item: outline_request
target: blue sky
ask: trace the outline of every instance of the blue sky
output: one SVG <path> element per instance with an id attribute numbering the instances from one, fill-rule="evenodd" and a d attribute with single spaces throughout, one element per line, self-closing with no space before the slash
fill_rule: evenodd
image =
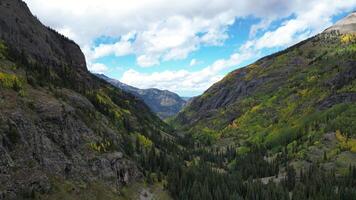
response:
<path id="1" fill-rule="evenodd" d="M 31 9 L 40 19 L 44 24 L 48 25 L 77 42 L 81 47 L 86 57 L 89 70 L 95 73 L 101 73 L 131 85 L 141 88 L 152 88 L 167 89 L 184 96 L 194 96 L 200 94 L 228 73 L 233 70 L 246 65 L 264 56 L 283 49 L 320 32 L 348 14 L 356 8 L 356 0 L 297 0 L 293 1 L 277 0 L 266 1 L 262 0 L 191 0 L 184 3 L 177 0 L 133 0 L 129 2 L 121 0 L 78 0 L 74 2 L 69 0 L 56 1 L 34 0 L 25 0 Z"/>

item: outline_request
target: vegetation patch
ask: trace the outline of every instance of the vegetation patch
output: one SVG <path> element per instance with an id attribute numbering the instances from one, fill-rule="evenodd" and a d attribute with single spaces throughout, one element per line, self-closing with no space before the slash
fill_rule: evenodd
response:
<path id="1" fill-rule="evenodd" d="M 356 153 L 356 139 L 350 138 L 347 136 L 346 137 L 342 134 L 340 130 L 337 130 L 336 133 L 336 137 L 339 142 L 342 149 L 350 150 L 352 152 Z"/>
<path id="2" fill-rule="evenodd" d="M 105 140 L 102 142 L 98 142 L 90 143 L 90 145 L 91 149 L 100 153 L 104 153 L 110 151 L 113 147 L 113 143 L 109 141 Z"/>
<path id="3" fill-rule="evenodd" d="M 340 41 L 345 44 L 352 43 L 356 43 L 356 34 L 350 33 L 346 34 L 342 34 L 344 35 L 340 36 Z"/>
<path id="4" fill-rule="evenodd" d="M 6 88 L 8 89 L 12 89 L 18 92 L 22 89 L 23 89 L 23 81 L 15 75 L 11 74 L 5 73 L 0 72 L 0 87 Z"/>
<path id="5" fill-rule="evenodd" d="M 5 59 L 5 56 L 7 49 L 4 43 L 0 40 L 0 59 Z"/>
<path id="6" fill-rule="evenodd" d="M 137 140 L 140 146 L 144 147 L 146 149 L 150 149 L 152 147 L 153 143 L 150 139 L 145 136 L 141 134 L 138 134 L 137 136 Z"/>

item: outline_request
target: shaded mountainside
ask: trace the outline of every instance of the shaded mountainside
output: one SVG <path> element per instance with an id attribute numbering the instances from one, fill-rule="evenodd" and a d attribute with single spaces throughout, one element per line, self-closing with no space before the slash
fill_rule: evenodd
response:
<path id="1" fill-rule="evenodd" d="M 0 23 L 0 37 L 10 46 L 19 52 L 26 51 L 26 54 L 31 61 L 39 61 L 43 64 L 54 66 L 66 65 L 75 66 L 75 70 L 86 71 L 86 67 L 84 55 L 82 54 L 78 45 L 61 35 L 57 34 L 54 30 L 45 27 L 33 16 L 25 3 L 17 0 L 1 0 L 0 3 L 1 14 Z"/>
<path id="2" fill-rule="evenodd" d="M 84 56 L 79 47 L 73 42 L 42 25 L 30 12 L 25 3 L 19 0 L 0 0 L 0 199 L 20 199 L 29 198 L 62 199 L 130 199 L 130 196 L 120 197 L 119 192 L 123 186 L 142 180 L 146 172 L 143 164 L 146 160 L 149 152 L 146 148 L 150 149 L 151 153 L 159 150 L 161 153 L 168 152 L 167 146 L 174 148 L 171 143 L 174 138 L 170 135 L 171 129 L 150 111 L 148 107 L 138 98 L 111 85 L 89 73 L 86 67 Z"/>
<path id="3" fill-rule="evenodd" d="M 102 74 L 95 74 L 100 78 L 101 78 L 110 83 L 116 87 L 128 92 L 141 99 L 149 106 L 149 108 L 161 118 L 164 119 L 175 115 L 182 110 L 185 105 L 188 102 L 175 93 L 171 92 L 167 90 L 161 90 L 153 88 L 149 89 L 141 89 L 124 84 L 117 80 L 108 77 Z"/>
<path id="4" fill-rule="evenodd" d="M 264 146 L 276 153 L 286 147 L 294 159 L 307 160 L 321 159 L 324 151 L 330 157 L 331 165 L 346 168 L 350 162 L 355 164 L 356 118 L 356 25 L 355 12 L 324 32 L 278 53 L 266 57 L 246 67 L 233 71 L 222 80 L 211 87 L 202 95 L 196 98 L 173 120 L 172 124 L 201 144 L 211 144 L 221 148 L 231 145 L 237 148 L 239 153 L 248 152 L 252 146 Z M 328 147 L 322 142 L 326 133 L 330 133 L 339 146 Z M 343 143 L 343 138 L 350 138 L 347 144 Z M 346 154 L 348 158 L 339 158 Z M 339 136 L 335 138 L 335 133 Z"/>

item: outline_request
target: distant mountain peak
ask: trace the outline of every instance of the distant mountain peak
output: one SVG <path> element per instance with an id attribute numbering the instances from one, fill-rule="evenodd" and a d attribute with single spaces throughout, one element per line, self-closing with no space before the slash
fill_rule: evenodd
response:
<path id="1" fill-rule="evenodd" d="M 340 20 L 332 26 L 325 30 L 326 33 L 336 31 L 343 34 L 348 33 L 356 33 L 356 11 L 354 11 L 347 16 Z"/>
<path id="2" fill-rule="evenodd" d="M 142 89 L 131 86 L 121 82 L 118 80 L 110 78 L 103 74 L 94 74 L 98 77 L 108 82 L 114 86 L 123 90 L 143 100 L 153 112 L 157 114 L 161 119 L 165 119 L 174 115 L 181 111 L 188 101 L 184 99 L 179 96 L 179 95 L 168 90 L 162 90 L 155 88 Z"/>

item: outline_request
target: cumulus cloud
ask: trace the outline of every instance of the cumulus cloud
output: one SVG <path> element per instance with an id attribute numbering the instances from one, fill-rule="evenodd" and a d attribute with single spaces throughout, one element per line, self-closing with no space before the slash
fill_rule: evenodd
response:
<path id="1" fill-rule="evenodd" d="M 138 64 L 143 63 L 145 67 L 156 64 L 162 61 L 184 59 L 190 53 L 197 50 L 202 45 L 221 45 L 228 37 L 226 31 L 228 26 L 232 24 L 236 18 L 251 15 L 259 17 L 285 15 L 290 6 L 288 1 L 280 0 L 273 0 L 269 1 L 257 0 L 252 3 L 248 0 L 193 0 L 182 2 L 178 0 L 134 0 L 130 1 L 120 0 L 64 0 L 58 1 L 36 0 L 25 0 L 29 5 L 30 9 L 46 24 L 59 31 L 79 43 L 82 48 L 87 47 L 86 56 L 90 63 L 98 57 L 113 54 L 119 56 L 129 54 L 136 54 Z M 134 31 L 138 35 L 131 41 L 120 41 L 115 45 L 93 47 L 92 43 L 94 39 L 103 35 L 117 38 Z M 138 59 L 145 61 L 149 58 L 150 62 L 140 62 Z"/>
<path id="2" fill-rule="evenodd" d="M 238 19 L 250 16 L 260 19 L 260 22 L 252 26 L 249 39 L 231 55 L 229 59 L 221 59 L 199 71 L 177 70 L 173 71 L 168 69 L 162 72 L 144 73 L 130 69 L 123 74 L 122 81 L 142 88 L 153 87 L 175 91 L 194 91 L 200 93 L 222 77 L 222 71 L 236 66 L 244 60 L 257 57 L 265 49 L 278 47 L 282 48 L 297 42 L 321 31 L 331 25 L 333 16 L 341 12 L 350 11 L 356 8 L 356 0 L 295 0 L 291 1 L 281 0 L 190 0 L 183 3 L 179 0 L 78 0 L 74 1 L 70 0 L 53 1 L 43 0 L 25 0 L 31 9 L 43 22 L 79 43 L 86 56 L 89 69 L 94 72 L 104 72 L 109 69 L 104 65 L 94 61 L 97 59 L 109 55 L 123 56 L 132 54 L 136 56 L 136 63 L 143 67 L 155 66 L 165 61 L 184 59 L 191 53 L 198 50 L 203 46 L 222 46 L 229 37 L 226 30 Z M 100 36 L 105 36 L 121 39 L 113 44 L 103 44 L 95 46 L 93 41 Z M 271 26 L 275 21 L 283 19 L 283 23 L 276 27 Z"/>
<path id="3" fill-rule="evenodd" d="M 332 25 L 332 17 L 342 11 L 351 11 L 356 5 L 356 1 L 346 0 L 347 1 L 335 0 L 324 0 L 320 1 L 314 0 L 304 5 L 304 9 L 299 10 L 295 13 L 295 17 L 284 21 L 281 26 L 278 27 L 274 30 L 265 32 L 261 37 L 253 39 L 245 43 L 244 48 L 251 48 L 256 50 L 260 50 L 265 48 L 284 47 L 294 44 L 297 42 L 307 38 L 320 32 Z M 269 20 L 265 20 L 260 23 L 252 27 L 250 34 L 254 35 L 259 29 L 262 29 L 269 25 L 272 22 Z"/>
<path id="4" fill-rule="evenodd" d="M 138 57 L 137 60 L 138 65 L 142 66 L 143 67 L 148 67 L 156 65 L 160 64 L 159 63 L 159 57 L 155 55 L 142 55 Z"/>
<path id="5" fill-rule="evenodd" d="M 263 31 L 267 29 L 270 25 L 272 23 L 272 19 L 262 19 L 259 23 L 252 25 L 250 31 L 250 37 L 254 37 L 257 33 L 259 31 Z"/>
<path id="6" fill-rule="evenodd" d="M 168 70 L 162 72 L 146 73 L 142 73 L 135 70 L 131 69 L 125 72 L 124 73 L 121 81 L 127 84 L 143 88 L 151 88 L 168 89 L 168 90 L 181 93 L 182 92 L 191 92 L 198 93 L 205 90 L 214 83 L 221 79 L 224 76 L 220 74 L 221 71 L 237 65 L 253 57 L 255 55 L 251 52 L 245 51 L 244 52 L 232 54 L 228 59 L 221 59 L 216 61 L 211 65 L 201 70 L 191 72 L 186 70 L 178 70 L 174 71 Z"/>
<path id="7" fill-rule="evenodd" d="M 296 16 L 284 21 L 282 25 L 273 30 L 265 32 L 261 37 L 254 38 L 256 32 L 261 29 L 265 29 L 270 25 L 273 20 L 267 18 L 252 28 L 250 33 L 251 39 L 247 41 L 238 49 L 237 53 L 232 54 L 228 60 L 218 60 L 213 64 L 199 71 L 191 72 L 185 70 L 175 71 L 166 71 L 159 73 L 146 74 L 131 70 L 124 73 L 122 80 L 127 83 L 138 86 L 163 88 L 178 92 L 187 91 L 195 92 L 200 92 L 205 90 L 214 83 L 221 78 L 220 72 L 231 67 L 235 67 L 242 62 L 252 58 L 256 58 L 261 54 L 261 50 L 268 48 L 285 47 L 320 32 L 332 24 L 332 16 L 344 10 L 350 10 L 356 6 L 356 3 L 351 1 L 327 1 L 323 2 L 319 1 L 315 1 L 303 10 L 293 14 Z M 192 59 L 189 66 L 196 65 L 196 60 Z"/>
<path id="8" fill-rule="evenodd" d="M 89 63 L 88 68 L 91 72 L 96 73 L 102 74 L 108 71 L 108 67 L 105 65 L 101 63 L 93 63 L 95 64 L 90 64 Z"/>

